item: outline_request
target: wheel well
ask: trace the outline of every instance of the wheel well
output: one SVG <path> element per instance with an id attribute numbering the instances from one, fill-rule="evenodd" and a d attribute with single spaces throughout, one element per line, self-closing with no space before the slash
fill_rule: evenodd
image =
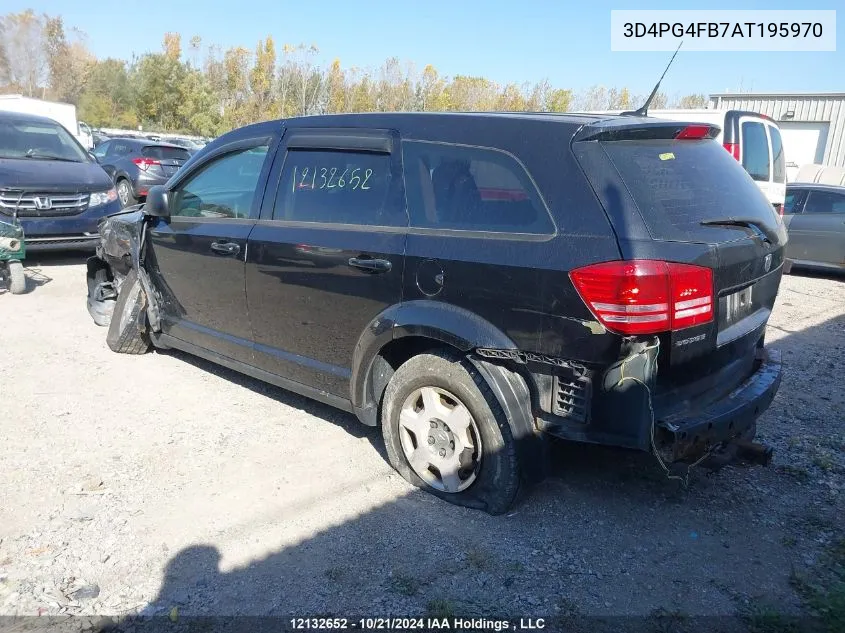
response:
<path id="1" fill-rule="evenodd" d="M 374 359 L 369 378 L 369 394 L 371 401 L 380 407 L 384 391 L 394 372 L 410 358 L 433 349 L 445 349 L 461 353 L 458 349 L 439 340 L 422 336 L 409 336 L 393 340 L 380 349 L 379 353 Z"/>

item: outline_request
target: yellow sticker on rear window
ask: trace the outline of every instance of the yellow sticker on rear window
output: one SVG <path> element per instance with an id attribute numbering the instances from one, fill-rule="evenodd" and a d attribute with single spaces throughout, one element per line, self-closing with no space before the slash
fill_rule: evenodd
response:
<path id="1" fill-rule="evenodd" d="M 674 153 L 668 152 L 667 153 L 663 153 L 659 154 L 659 159 L 663 161 L 676 159 Z"/>

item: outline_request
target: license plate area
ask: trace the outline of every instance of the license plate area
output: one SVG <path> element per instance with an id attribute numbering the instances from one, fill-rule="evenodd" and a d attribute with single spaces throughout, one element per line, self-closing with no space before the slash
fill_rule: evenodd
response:
<path id="1" fill-rule="evenodd" d="M 738 322 L 750 314 L 754 311 L 753 292 L 754 286 L 752 285 L 739 291 L 727 295 L 721 298 L 722 308 L 721 312 L 724 317 L 724 325 L 729 326 Z"/>

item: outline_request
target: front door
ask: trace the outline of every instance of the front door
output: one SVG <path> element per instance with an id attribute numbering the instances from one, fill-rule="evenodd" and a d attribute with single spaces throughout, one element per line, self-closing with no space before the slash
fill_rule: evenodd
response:
<path id="1" fill-rule="evenodd" d="M 397 145 L 389 132 L 365 130 L 342 131 L 295 129 L 288 131 L 286 151 L 271 216 L 260 219 L 249 239 L 246 285 L 255 345 L 255 365 L 269 372 L 343 398 L 348 398 L 353 353 L 360 335 L 385 308 L 401 301 L 407 219 Z"/>
<path id="2" fill-rule="evenodd" d="M 810 189 L 807 194 L 802 213 L 795 214 L 788 225 L 789 237 L 789 252 L 792 259 L 839 267 L 845 266 L 845 194 L 831 190 Z"/>
<path id="3" fill-rule="evenodd" d="M 169 192 L 170 218 L 157 220 L 150 230 L 154 281 L 164 294 L 162 309 L 162 329 L 164 333 L 235 360 L 250 362 L 252 358 L 250 337 L 251 333 L 244 286 L 244 263 L 247 256 L 247 239 L 257 217 L 267 172 L 269 140 L 264 138 L 234 144 L 228 151 L 214 152 L 177 182 Z"/>

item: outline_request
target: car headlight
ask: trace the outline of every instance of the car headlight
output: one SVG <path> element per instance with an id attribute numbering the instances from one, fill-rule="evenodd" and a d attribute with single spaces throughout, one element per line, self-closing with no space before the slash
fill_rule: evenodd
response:
<path id="1" fill-rule="evenodd" d="M 118 199 L 117 193 L 115 188 L 112 188 L 107 191 L 91 193 L 90 196 L 89 207 L 101 206 Z"/>

